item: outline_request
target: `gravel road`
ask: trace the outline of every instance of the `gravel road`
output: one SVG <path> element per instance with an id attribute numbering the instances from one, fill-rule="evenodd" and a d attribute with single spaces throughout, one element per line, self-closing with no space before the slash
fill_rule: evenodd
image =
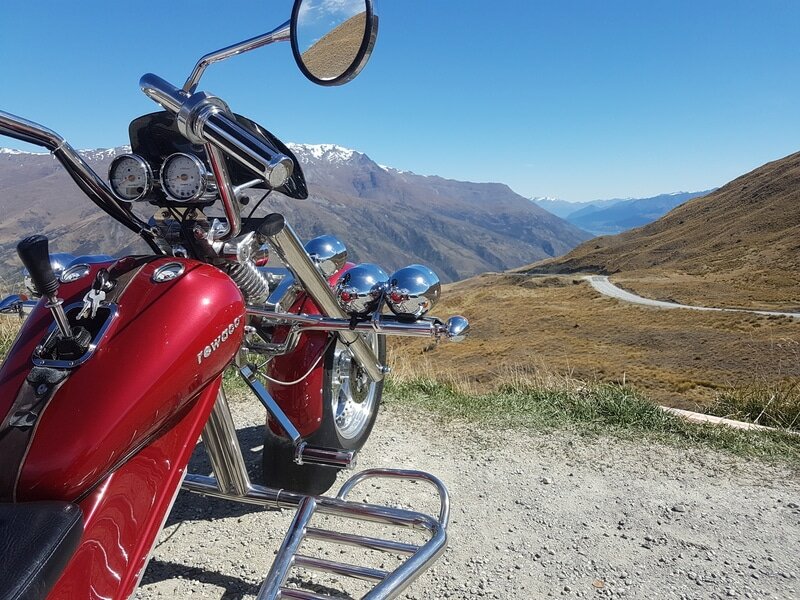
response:
<path id="1" fill-rule="evenodd" d="M 449 487 L 453 501 L 449 549 L 437 565 L 408 588 L 407 598 L 635 598 L 648 599 L 755 598 L 800 599 L 800 478 L 797 470 L 772 467 L 710 452 L 559 433 L 535 434 L 513 431 L 493 431 L 460 423 L 433 427 L 425 417 L 391 406 L 384 409 L 358 467 L 387 466 L 424 469 L 440 476 Z M 292 516 L 181 493 L 135 598 L 199 598 L 232 600 L 254 597 Z M 233 404 L 242 444 L 253 470 L 257 471 L 263 413 L 253 402 Z M 399 484 L 406 498 L 432 506 L 423 485 Z M 364 486 L 370 502 L 392 501 L 388 483 Z M 209 468 L 200 452 L 193 461 L 194 470 L 201 472 Z M 331 580 L 312 580 L 323 592 Z"/>
<path id="2" fill-rule="evenodd" d="M 800 319 L 800 313 L 728 308 L 722 308 L 688 305 L 677 303 L 650 299 L 642 297 L 620 288 L 612 283 L 607 276 L 590 275 L 584 277 L 597 292 L 627 302 L 660 308 L 673 309 L 677 308 L 703 311 L 726 312 L 742 312 L 768 316 L 784 316 Z"/>

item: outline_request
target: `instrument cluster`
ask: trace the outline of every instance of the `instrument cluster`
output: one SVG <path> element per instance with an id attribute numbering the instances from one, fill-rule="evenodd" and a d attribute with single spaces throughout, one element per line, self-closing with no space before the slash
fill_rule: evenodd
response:
<path id="1" fill-rule="evenodd" d="M 161 165 L 157 182 L 150 164 L 138 154 L 124 154 L 116 157 L 112 162 L 109 169 L 109 181 L 113 192 L 121 200 L 128 202 L 147 200 L 157 184 L 167 200 L 176 203 L 212 202 L 216 197 L 216 186 L 213 178 L 203 162 L 196 156 L 178 151 L 167 157 Z"/>
<path id="2" fill-rule="evenodd" d="M 110 166 L 108 176 L 112 193 L 123 202 L 147 202 L 162 207 L 199 207 L 211 205 L 218 199 L 218 186 L 206 156 L 205 146 L 188 141 L 179 131 L 175 116 L 163 111 L 144 115 L 133 120 L 128 127 L 132 152 L 115 157 Z M 256 123 L 236 114 L 236 119 L 256 137 L 261 137 L 295 161 L 295 168 L 289 180 L 274 190 L 293 198 L 302 199 L 308 196 L 305 180 L 299 165 L 290 150 L 279 140 Z M 265 182 L 253 184 L 254 174 L 226 155 L 226 166 L 232 186 L 268 190 L 270 185 Z"/>

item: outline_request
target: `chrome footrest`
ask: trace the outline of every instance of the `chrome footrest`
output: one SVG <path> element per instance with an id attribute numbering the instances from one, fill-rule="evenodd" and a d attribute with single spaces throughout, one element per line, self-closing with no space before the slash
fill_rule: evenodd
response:
<path id="1" fill-rule="evenodd" d="M 301 500 L 294 518 L 271 569 L 258 594 L 258 600 L 273 600 L 284 598 L 303 600 L 329 600 L 334 597 L 316 590 L 312 591 L 287 586 L 292 571 L 313 571 L 332 574 L 370 583 L 371 587 L 362 598 L 366 600 L 381 600 L 395 598 L 413 581 L 433 564 L 445 549 L 447 541 L 446 529 L 449 517 L 449 498 L 446 488 L 435 476 L 419 471 L 384 469 L 374 469 L 357 473 L 343 485 L 336 498 L 320 497 L 306 497 Z M 346 499 L 356 487 L 366 480 L 389 479 L 427 482 L 434 487 L 439 497 L 440 509 L 438 517 L 404 509 L 349 501 Z M 339 552 L 342 546 L 377 552 L 384 556 L 393 555 L 397 566 L 392 569 L 364 566 L 305 554 L 309 540 L 334 545 Z M 309 525 L 316 515 L 326 515 L 342 521 L 341 525 L 367 521 L 393 528 L 389 538 L 363 534 L 361 526 L 356 533 Z M 417 530 L 424 539 L 421 543 L 396 540 L 398 528 Z M 380 564 L 392 562 L 388 558 Z"/>
<path id="2" fill-rule="evenodd" d="M 301 442 L 296 448 L 295 455 L 295 462 L 300 465 L 307 464 L 312 464 L 342 469 L 352 469 L 355 463 L 356 452 L 351 450 L 344 450 L 311 446 L 307 445 L 305 442 Z"/>

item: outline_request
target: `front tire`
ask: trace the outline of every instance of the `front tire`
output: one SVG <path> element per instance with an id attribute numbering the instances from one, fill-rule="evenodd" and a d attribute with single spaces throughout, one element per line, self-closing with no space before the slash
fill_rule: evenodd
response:
<path id="1" fill-rule="evenodd" d="M 311 446 L 349 450 L 360 450 L 368 439 L 376 420 L 383 389 L 383 382 L 370 382 L 363 370 L 352 358 L 346 346 L 337 338 L 326 351 L 323 363 L 323 378 L 322 393 L 323 409 L 322 422 L 319 428 L 304 440 Z M 265 484 L 269 487 L 288 490 L 309 495 L 320 495 L 327 491 L 335 482 L 339 469 L 316 465 L 297 465 L 294 461 L 295 446 L 287 438 L 274 434 L 267 426 L 262 461 L 262 468 Z M 385 335 L 365 334 L 365 339 L 372 348 L 381 363 L 385 363 L 386 353 Z"/>

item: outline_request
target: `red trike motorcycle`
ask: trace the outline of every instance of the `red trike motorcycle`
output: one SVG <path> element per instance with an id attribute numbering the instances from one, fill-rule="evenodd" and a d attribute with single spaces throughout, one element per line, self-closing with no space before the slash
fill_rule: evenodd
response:
<path id="1" fill-rule="evenodd" d="M 438 558 L 445 547 L 449 507 L 447 491 L 437 477 L 418 471 L 374 469 L 351 476 L 334 497 L 320 495 L 331 487 L 339 470 L 350 467 L 374 425 L 385 373 L 385 334 L 462 340 L 469 327 L 463 316 L 441 321 L 427 315 L 441 293 L 438 278 L 424 266 L 414 264 L 389 275 L 374 264 L 349 264 L 344 244 L 330 235 L 303 244 L 281 214 L 242 218 L 248 194 L 258 190 L 304 199 L 308 194 L 303 174 L 291 150 L 262 126 L 232 111 L 221 98 L 196 89 L 205 69 L 212 63 L 279 41 L 289 41 L 300 70 L 316 84 L 337 86 L 354 78 L 369 59 L 379 25 L 370 0 L 331 2 L 296 0 L 290 20 L 270 32 L 203 56 L 181 89 L 150 73 L 141 78 L 141 90 L 164 109 L 135 119 L 129 126 L 131 152 L 114 158 L 106 182 L 57 133 L 32 122 L 0 111 L 0 134 L 50 149 L 91 201 L 144 239 L 153 253 L 127 257 L 49 255 L 47 238 L 38 234 L 20 241 L 18 251 L 37 301 L 14 295 L 0 303 L 0 313 L 28 314 L 0 372 L 0 598 L 127 599 L 135 589 L 179 489 L 264 507 L 296 509 L 295 517 L 257 598 L 319 599 L 330 596 L 286 585 L 294 569 L 316 570 L 371 582 L 365 598 L 394 598 Z M 234 369 L 267 410 L 263 468 L 265 486 L 249 479 L 222 383 L 225 369 Z M 441 502 L 438 515 L 347 500 L 354 487 L 371 478 L 415 480 L 431 483 Z M 306 555 L 300 545 L 310 539 L 397 555 L 397 568 L 383 569 Z M 416 543 L 308 525 L 315 514 L 423 531 L 425 539 Z M 187 473 L 189 458 L 201 436 L 214 476 Z"/>

